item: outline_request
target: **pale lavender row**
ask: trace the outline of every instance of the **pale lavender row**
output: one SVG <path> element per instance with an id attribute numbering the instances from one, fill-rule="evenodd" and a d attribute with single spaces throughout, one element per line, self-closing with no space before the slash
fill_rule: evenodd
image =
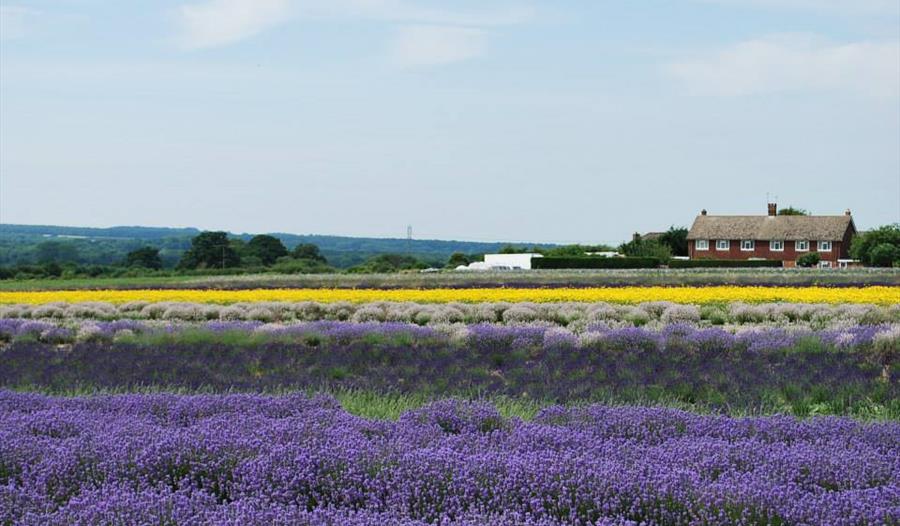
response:
<path id="1" fill-rule="evenodd" d="M 44 305 L 0 305 L 0 318 L 115 320 L 122 318 L 133 319 L 200 322 L 209 320 L 281 322 L 304 321 L 404 322 L 422 325 L 436 325 L 452 323 L 507 323 L 544 322 L 576 329 L 598 322 L 615 322 L 638 326 L 650 323 L 667 323 L 686 322 L 716 324 L 806 324 L 821 328 L 834 325 L 900 323 L 900 305 L 820 304 L 776 303 L 748 304 L 737 302 L 724 305 L 685 305 L 668 302 L 647 302 L 634 305 L 565 302 L 559 303 L 475 303 L 421 304 L 409 302 L 333 303 L 299 302 L 255 302 L 224 305 L 172 302 L 131 302 L 119 305 L 99 302 L 70 303 L 58 302 Z"/>
<path id="2" fill-rule="evenodd" d="M 314 335 L 344 343 L 372 336 L 387 338 L 406 337 L 422 341 L 450 341 L 481 346 L 493 343 L 551 347 L 568 346 L 588 347 L 599 340 L 638 348 L 661 347 L 675 337 L 697 346 L 728 349 L 742 346 L 752 351 L 776 350 L 791 347 L 803 338 L 815 338 L 826 344 L 842 348 L 852 348 L 868 345 L 878 339 L 900 345 L 900 325 L 861 325 L 817 331 L 801 328 L 760 327 L 731 332 L 720 328 L 699 328 L 691 324 L 677 323 L 664 326 L 659 330 L 631 327 L 613 327 L 601 324 L 592 325 L 581 333 L 542 324 L 510 326 L 495 324 L 479 324 L 436 328 L 396 322 L 366 323 L 322 321 L 284 325 L 258 322 L 211 322 L 195 324 L 178 323 L 161 325 L 129 320 L 107 322 L 87 321 L 75 325 L 23 319 L 0 319 L 0 341 L 21 338 L 31 338 L 48 343 L 72 343 L 76 341 L 113 341 L 117 336 L 150 333 L 177 333 L 189 329 L 220 333 L 232 331 L 245 331 L 274 338 L 302 339 Z"/>
<path id="3" fill-rule="evenodd" d="M 459 525 L 526 524 L 761 525 L 765 524 L 882 525 L 900 521 L 900 423 L 868 423 L 836 418 L 801 421 L 785 417 L 743 418 L 700 416 L 669 409 L 588 407 L 546 409 L 531 422 L 503 419 L 491 405 L 447 400 L 404 414 L 398 422 L 372 421 L 346 414 L 333 399 L 306 397 L 135 395 L 66 399 L 0 392 L 0 524 L 63 524 L 241 524 Z"/>

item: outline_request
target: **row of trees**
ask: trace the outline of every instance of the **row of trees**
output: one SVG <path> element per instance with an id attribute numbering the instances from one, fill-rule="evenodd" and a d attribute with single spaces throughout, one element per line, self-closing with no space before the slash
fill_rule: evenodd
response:
<path id="1" fill-rule="evenodd" d="M 320 252 L 318 246 L 311 244 L 299 244 L 290 252 L 278 238 L 268 235 L 258 235 L 245 242 L 239 239 L 230 239 L 226 232 L 215 232 L 204 232 L 191 239 L 191 246 L 183 255 L 176 268 L 182 270 L 246 267 L 267 267 L 280 266 L 294 268 L 298 267 L 298 263 L 308 271 L 329 270 L 326 259 Z M 145 263 L 156 265 L 158 259 L 151 258 L 152 247 L 145 247 L 128 254 L 127 262 L 134 260 L 147 268 L 161 268 L 158 266 L 151 266 Z"/>

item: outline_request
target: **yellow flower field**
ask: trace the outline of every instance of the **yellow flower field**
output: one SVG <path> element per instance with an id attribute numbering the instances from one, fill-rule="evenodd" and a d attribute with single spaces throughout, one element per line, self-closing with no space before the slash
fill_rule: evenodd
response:
<path id="1" fill-rule="evenodd" d="M 709 287 L 621 287 L 599 288 L 484 288 L 458 289 L 269 289 L 235 290 L 162 289 L 130 290 L 85 290 L 18 292 L 0 292 L 0 304 L 42 304 L 56 302 L 77 302 L 98 301 L 116 303 L 135 301 L 161 302 L 166 301 L 227 304 L 239 302 L 272 301 L 298 302 L 302 301 L 335 302 L 409 301 L 427 303 L 466 302 L 590 302 L 635 303 L 650 301 L 666 301 L 691 304 L 740 301 L 745 302 L 849 303 L 900 304 L 900 287 L 879 286 L 848 288 L 802 287 L 754 287 L 713 286 Z"/>

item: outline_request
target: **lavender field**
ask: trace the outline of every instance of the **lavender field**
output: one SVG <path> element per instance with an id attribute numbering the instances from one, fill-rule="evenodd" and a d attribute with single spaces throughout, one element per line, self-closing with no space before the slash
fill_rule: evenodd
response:
<path id="1" fill-rule="evenodd" d="M 0 0 L 0 526 L 900 526 L 900 0 L 488 1 L 390 0 L 170 0 L 159 2 Z"/>
<path id="2" fill-rule="evenodd" d="M 521 525 L 900 525 L 900 387 L 895 370 L 900 343 L 900 312 L 895 305 L 717 304 L 700 306 L 656 302 L 632 305 L 574 303 L 522 304 L 496 303 L 432 305 L 382 302 L 366 304 L 269 303 L 218 305 L 137 302 L 119 305 L 96 303 L 5 306 L 0 316 L 0 525 Z"/>
<path id="3" fill-rule="evenodd" d="M 0 524 L 158 524 L 473 525 L 654 524 L 761 525 L 765 524 L 868 525 L 896 524 L 900 513 L 900 423 L 862 423 L 843 418 L 820 418 L 802 422 L 788 417 L 740 418 L 701 416 L 668 409 L 590 407 L 545 409 L 530 422 L 503 418 L 491 405 L 447 399 L 406 413 L 395 423 L 353 417 L 328 397 L 236 395 L 220 396 L 128 395 L 69 399 L 3 392 L 0 400 Z"/>

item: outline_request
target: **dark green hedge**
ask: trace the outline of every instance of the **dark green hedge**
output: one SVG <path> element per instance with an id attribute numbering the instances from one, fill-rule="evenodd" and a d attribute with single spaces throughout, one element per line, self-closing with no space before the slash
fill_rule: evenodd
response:
<path id="1" fill-rule="evenodd" d="M 677 260 L 673 259 L 668 262 L 669 268 L 759 268 L 763 267 L 768 268 L 779 268 L 783 266 L 781 260 L 725 260 L 705 259 L 683 260 Z"/>
<path id="2" fill-rule="evenodd" d="M 622 269 L 657 268 L 660 264 L 660 259 L 649 257 L 614 257 L 580 256 L 571 256 L 567 257 L 545 257 L 532 259 L 532 268 L 537 269 Z"/>

